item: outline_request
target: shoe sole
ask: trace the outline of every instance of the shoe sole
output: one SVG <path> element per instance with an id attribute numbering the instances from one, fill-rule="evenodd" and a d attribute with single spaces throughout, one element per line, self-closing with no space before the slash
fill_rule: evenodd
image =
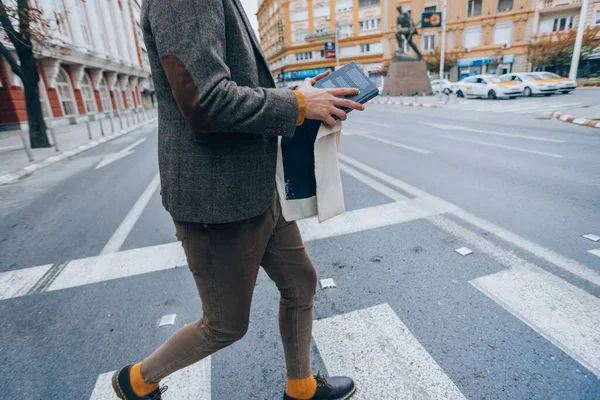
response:
<path id="1" fill-rule="evenodd" d="M 346 400 L 350 398 L 355 394 L 356 390 L 356 385 L 352 390 L 343 397 L 342 397 L 337 400 Z"/>
<path id="2" fill-rule="evenodd" d="M 116 372 L 113 375 L 111 379 L 112 387 L 114 391 L 118 398 L 122 400 L 126 400 L 125 394 L 123 392 L 118 381 L 118 377 L 123 369 L 121 369 Z"/>

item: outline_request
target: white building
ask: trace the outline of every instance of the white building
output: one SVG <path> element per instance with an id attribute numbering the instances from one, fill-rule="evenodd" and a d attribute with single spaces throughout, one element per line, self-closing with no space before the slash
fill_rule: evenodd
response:
<path id="1" fill-rule="evenodd" d="M 43 112 L 50 126 L 63 123 L 75 123 L 89 119 L 100 118 L 109 113 L 121 113 L 153 105 L 150 97 L 153 91 L 149 80 L 150 72 L 139 28 L 139 0 L 45 0 L 32 0 L 34 4 L 42 10 L 45 18 L 50 23 L 52 40 L 37 48 L 41 79 L 40 88 Z M 27 122 L 21 80 L 11 72 L 6 60 L 0 61 L 0 129 L 14 129 Z M 9 41 L 2 41 L 8 49 L 13 49 Z"/>

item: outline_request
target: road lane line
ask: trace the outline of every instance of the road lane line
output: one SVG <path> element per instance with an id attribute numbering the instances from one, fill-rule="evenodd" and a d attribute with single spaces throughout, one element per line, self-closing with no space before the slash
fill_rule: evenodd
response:
<path id="1" fill-rule="evenodd" d="M 409 200 L 409 198 L 386 186 L 372 178 L 340 162 L 339 166 L 340 170 L 351 176 L 357 180 L 369 186 L 374 189 L 380 193 L 393 200 L 398 201 Z"/>
<path id="2" fill-rule="evenodd" d="M 118 252 L 131 231 L 155 192 L 158 188 L 160 184 L 160 178 L 158 173 L 152 180 L 127 215 L 100 253 L 102 255 Z"/>
<path id="3" fill-rule="evenodd" d="M 371 135 L 363 134 L 355 134 L 355 136 L 359 136 L 393 146 L 407 150 L 422 154 L 432 154 L 432 152 L 428 150 L 422 149 L 414 146 L 408 145 Z"/>
<path id="4" fill-rule="evenodd" d="M 391 186 L 413 195 L 419 198 L 429 198 L 432 203 L 443 204 L 447 208 L 452 208 L 452 214 L 471 224 L 483 230 L 491 233 L 503 240 L 536 256 L 582 279 L 586 280 L 595 285 L 600 287 L 600 274 L 586 266 L 544 247 L 534 243 L 518 235 L 470 213 L 409 184 L 384 173 L 363 163 L 339 153 L 339 158 L 346 163 L 374 177 Z"/>
<path id="5" fill-rule="evenodd" d="M 600 299 L 533 265 L 525 265 L 517 268 L 513 268 L 494 274 L 475 279 L 470 283 L 529 326 L 582 365 L 600 377 L 600 303 Z"/>
<path id="6" fill-rule="evenodd" d="M 181 267 L 187 265 L 185 255 L 179 242 L 165 244 L 123 251 L 75 260 L 66 263 L 60 274 L 53 274 L 44 287 L 46 292 L 61 290 L 65 289 Z M 417 199 L 407 199 L 378 206 L 351 211 L 323 223 L 319 223 L 316 217 L 298 221 L 298 225 L 305 242 L 377 228 L 410 221 L 452 211 L 454 208 L 448 203 L 440 202 L 430 198 L 419 198 Z M 0 273 L 0 300 L 32 294 L 32 289 L 41 281 L 46 282 L 45 277 L 54 265 L 46 265 Z"/>
<path id="7" fill-rule="evenodd" d="M 594 250 L 589 250 L 588 253 L 589 253 L 596 256 L 600 257 L 600 249 L 592 249 Z"/>
<path id="8" fill-rule="evenodd" d="M 505 133 L 473 128 L 466 127 L 458 125 L 451 125 L 432 123 L 422 123 L 422 124 L 445 130 L 451 130 L 471 132 L 480 133 L 489 135 L 523 139 L 546 142 L 555 143 L 566 143 L 566 141 L 557 139 L 543 138 L 533 136 L 514 134 Z"/>
<path id="9" fill-rule="evenodd" d="M 399 399 L 462 400 L 466 398 L 427 351 L 398 317 L 388 304 L 382 304 L 377 306 L 315 321 L 313 327 L 313 337 L 330 376 L 351 376 L 356 380 L 357 391 L 353 399 L 360 400 L 394 400 Z"/>
<path id="10" fill-rule="evenodd" d="M 53 264 L 39 266 L 0 273 L 0 300 L 27 295 L 30 291 L 48 272 L 53 266 Z"/>
<path id="11" fill-rule="evenodd" d="M 454 140 L 486 146 L 505 149 L 508 150 L 527 153 L 555 158 L 563 158 L 563 156 L 551 153 L 543 152 L 532 150 L 515 147 L 506 145 L 497 144 L 486 142 L 468 139 L 446 135 L 436 135 L 439 137 Z"/>
<path id="12" fill-rule="evenodd" d="M 168 390 L 161 396 L 163 400 L 211 400 L 211 360 L 210 356 L 201 361 L 174 373 L 161 381 L 161 386 L 164 385 L 168 386 Z M 102 374 L 98 377 L 90 399 L 91 400 L 117 400 L 116 395 L 112 389 L 111 380 L 114 371 Z"/>

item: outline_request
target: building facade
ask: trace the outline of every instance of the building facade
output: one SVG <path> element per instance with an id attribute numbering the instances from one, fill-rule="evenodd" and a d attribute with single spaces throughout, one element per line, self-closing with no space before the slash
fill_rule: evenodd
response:
<path id="1" fill-rule="evenodd" d="M 261 42 L 273 74 L 283 86 L 291 85 L 336 65 L 336 60 L 325 58 L 324 43 L 334 41 L 336 27 L 339 34 L 339 56 L 341 65 L 353 60 L 360 64 L 374 81 L 381 84 L 382 72 L 391 61 L 397 46 L 395 38 L 397 12 L 396 7 L 401 6 L 404 12 L 410 12 L 419 27 L 422 12 L 441 11 L 442 0 L 259 0 L 258 20 Z M 577 18 L 562 22 L 563 15 L 571 19 L 580 12 L 581 0 L 449 0 L 447 6 L 447 22 L 446 51 L 453 54 L 457 61 L 456 66 L 447 72 L 447 78 L 457 80 L 473 74 L 491 73 L 525 72 L 531 68 L 528 62 L 528 45 L 538 31 L 543 31 L 554 27 L 554 21 L 559 17 L 558 28 L 576 29 Z M 422 28 L 415 40 L 421 50 L 425 53 L 433 50 L 441 45 L 441 28 Z M 589 24 L 595 23 L 600 17 L 600 0 L 590 0 Z"/>
<path id="2" fill-rule="evenodd" d="M 49 126 L 79 122 L 103 117 L 111 113 L 125 113 L 135 109 L 152 105 L 152 89 L 149 77 L 149 67 L 144 55 L 143 41 L 138 29 L 139 13 L 139 3 L 135 0 L 32 0 L 35 6 L 42 10 L 45 19 L 50 23 L 52 39 L 36 48 L 40 74 L 40 97 L 44 116 Z M 26 128 L 27 116 L 21 80 L 11 70 L 7 61 L 0 57 L 0 130 Z M 2 43 L 10 50 L 14 49 L 7 38 L 3 36 Z"/>

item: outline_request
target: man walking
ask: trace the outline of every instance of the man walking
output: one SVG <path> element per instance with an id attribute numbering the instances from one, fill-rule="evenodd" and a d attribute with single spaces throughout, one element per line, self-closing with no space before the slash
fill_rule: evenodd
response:
<path id="1" fill-rule="evenodd" d="M 311 86 L 323 76 L 308 80 L 296 90 L 276 89 L 271 74 L 239 0 L 145 0 L 142 9 L 142 24 L 159 104 L 159 162 L 162 202 L 174 220 L 177 238 L 181 241 L 202 302 L 203 318 L 179 330 L 164 344 L 140 363 L 122 368 L 113 375 L 112 386 L 120 399 L 160 399 L 159 382 L 167 376 L 202 359 L 242 338 L 248 328 L 250 305 L 260 265 L 277 285 L 281 295 L 279 321 L 288 379 L 283 399 L 348 399 L 356 389 L 351 379 L 345 377 L 325 378 L 312 376 L 310 354 L 314 296 L 317 282 L 316 272 L 306 252 L 296 223 L 283 220 L 275 186 L 277 136 L 293 136 L 295 129 L 305 118 L 321 120 L 330 125 L 336 124 L 333 115 L 344 121 L 347 115 L 337 107 L 363 110 L 364 106 L 339 97 L 357 94 L 354 89 L 321 90 Z M 247 393 L 243 398 L 260 398 L 259 393 Z"/>

